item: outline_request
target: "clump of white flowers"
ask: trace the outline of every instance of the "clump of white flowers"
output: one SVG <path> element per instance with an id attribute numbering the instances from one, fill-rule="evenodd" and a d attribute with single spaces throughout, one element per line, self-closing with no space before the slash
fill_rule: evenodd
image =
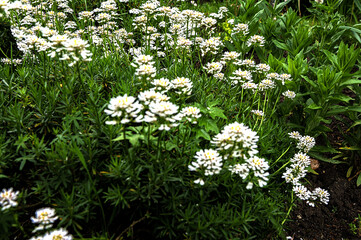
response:
<path id="1" fill-rule="evenodd" d="M 258 46 L 263 47 L 265 43 L 265 40 L 263 36 L 258 35 L 254 35 L 252 36 L 248 39 L 246 44 L 247 44 L 248 47 L 253 46 Z"/>
<path id="2" fill-rule="evenodd" d="M 269 165 L 265 159 L 254 155 L 258 152 L 257 147 L 258 135 L 246 126 L 244 124 L 235 122 L 224 127 L 224 129 L 212 139 L 211 143 L 217 147 L 215 150 L 211 149 L 202 150 L 197 152 L 195 157 L 198 161 L 192 162 L 189 166 L 189 170 L 194 171 L 200 170 L 206 176 L 217 174 L 220 174 L 223 168 L 233 174 L 237 175 L 247 182 L 246 189 L 252 189 L 255 184 L 261 187 L 265 186 L 267 184 L 269 173 L 268 174 Z M 206 184 L 202 178 L 201 178 L 194 181 L 196 183 L 202 185 Z M 224 160 L 227 160 L 224 165 L 222 168 Z"/>
<path id="3" fill-rule="evenodd" d="M 17 200 L 19 193 L 19 191 L 14 191 L 13 188 L 8 188 L 10 189 L 3 189 L 1 193 L 0 191 L 0 206 L 2 207 L 1 210 L 3 211 L 12 207 L 16 207 L 18 204 Z"/>
<path id="4" fill-rule="evenodd" d="M 292 99 L 294 99 L 296 97 L 296 93 L 293 91 L 288 90 L 284 92 L 283 91 L 282 95 L 287 98 Z"/>
<path id="5" fill-rule="evenodd" d="M 177 93 L 181 95 L 181 94 L 190 95 L 192 91 L 192 88 L 193 84 L 189 78 L 179 77 L 178 77 L 171 81 L 172 85 L 172 87 L 176 92 Z"/>
<path id="6" fill-rule="evenodd" d="M 66 229 L 61 228 L 59 229 L 53 230 L 49 232 L 42 236 L 38 236 L 30 238 L 30 240 L 71 240 L 73 239 L 72 235 L 70 235 Z"/>
<path id="7" fill-rule="evenodd" d="M 138 113 L 143 109 L 143 105 L 142 105 L 137 101 L 135 97 L 129 96 L 128 97 L 126 93 L 124 96 L 119 96 L 111 99 L 107 109 L 104 112 L 117 120 L 107 121 L 106 124 L 110 124 L 113 125 L 119 122 L 119 123 L 124 124 L 131 122 L 133 120 L 137 120 L 141 117 Z"/>
<path id="8" fill-rule="evenodd" d="M 216 149 L 224 153 L 224 158 L 233 157 L 237 157 L 246 158 L 251 157 L 258 153 L 257 146 L 258 138 L 257 133 L 253 131 L 248 127 L 241 123 L 235 122 L 224 127 L 224 129 L 212 139 L 211 143 L 217 147 Z"/>
<path id="9" fill-rule="evenodd" d="M 305 177 L 311 164 L 311 160 L 307 153 L 315 144 L 315 138 L 308 136 L 302 136 L 298 131 L 294 131 L 288 134 L 290 138 L 297 140 L 297 148 L 300 149 L 300 152 L 296 153 L 293 158 L 290 159 L 291 164 L 286 170 L 281 177 L 285 179 L 286 183 L 291 183 L 293 186 L 293 192 L 295 192 L 296 196 L 302 200 L 305 200 L 308 205 L 314 207 L 316 202 L 319 201 L 325 204 L 328 204 L 330 194 L 325 190 L 321 188 L 317 188 L 312 191 L 308 190 L 305 186 L 301 184 L 301 179 Z"/>
<path id="10" fill-rule="evenodd" d="M 222 158 L 219 153 L 215 150 L 211 149 L 204 149 L 206 150 L 201 150 L 197 152 L 195 157 L 196 161 L 192 162 L 188 167 L 190 171 L 195 171 L 199 170 L 204 171 L 204 175 L 207 176 L 217 174 L 219 174 L 222 168 Z"/>
<path id="11" fill-rule="evenodd" d="M 40 208 L 42 209 L 38 209 L 35 213 L 35 217 L 31 217 L 31 219 L 32 223 L 37 224 L 39 224 L 39 226 L 35 228 L 33 232 L 50 228 L 54 225 L 53 224 L 58 218 L 55 213 L 55 209 L 49 208 Z"/>
<path id="12" fill-rule="evenodd" d="M 197 122 L 197 119 L 201 117 L 200 109 L 196 107 L 189 106 L 182 109 L 180 115 L 188 121 L 194 124 L 198 123 Z"/>

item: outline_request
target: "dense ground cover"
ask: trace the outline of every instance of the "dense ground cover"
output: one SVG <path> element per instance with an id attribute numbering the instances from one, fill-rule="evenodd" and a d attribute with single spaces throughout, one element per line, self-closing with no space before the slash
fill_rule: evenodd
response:
<path id="1" fill-rule="evenodd" d="M 331 164 L 344 164 L 340 172 L 355 180 L 355 189 L 361 182 L 359 161 L 360 145 L 360 114 L 359 46 L 361 42 L 358 18 L 361 8 L 360 1 L 311 1 L 308 9 L 304 9 L 295 2 L 241 1 L 210 2 L 162 1 L 86 1 L 68 0 L 46 1 L 13 1 L 1 0 L 1 22 L 0 107 L 0 176 L 2 191 L 0 197 L 0 237 L 4 239 L 276 239 L 291 238 L 296 231 L 289 221 L 298 216 L 293 210 L 301 202 L 304 209 L 326 209 L 336 187 L 329 184 L 319 184 L 317 179 L 326 179 L 318 169 L 316 159 Z M 354 221 L 352 227 L 351 234 L 358 235 L 357 225 Z M 295 237 L 303 237 L 298 231 Z"/>

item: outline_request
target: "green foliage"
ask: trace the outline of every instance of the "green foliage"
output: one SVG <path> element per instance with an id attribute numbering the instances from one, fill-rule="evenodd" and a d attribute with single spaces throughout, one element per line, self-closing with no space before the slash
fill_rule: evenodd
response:
<path id="1" fill-rule="evenodd" d="M 28 220 L 39 207 L 54 207 L 59 218 L 55 225 L 66 228 L 77 238 L 117 239 L 140 238 L 141 232 L 146 231 L 149 237 L 165 239 L 266 239 L 283 237 L 283 226 L 294 204 L 293 193 L 289 192 L 281 171 L 289 165 L 292 154 L 301 151 L 291 144 L 288 133 L 294 130 L 325 140 L 333 118 L 343 118 L 348 124 L 342 148 L 334 149 L 326 139 L 325 146 L 316 146 L 310 156 L 334 163 L 346 163 L 350 165 L 348 177 L 357 177 L 357 185 L 361 183 L 360 170 L 361 138 L 360 119 L 361 105 L 360 70 L 360 28 L 356 14 L 361 12 L 361 3 L 355 0 L 350 10 L 347 1 L 328 0 L 324 5 L 313 3 L 309 16 L 301 17 L 290 6 L 291 1 L 281 1 L 273 5 L 268 1 L 196 1 L 197 5 L 187 2 L 163 1 L 161 5 L 201 11 L 208 17 L 222 6 L 228 7 L 229 12 L 218 18 L 211 28 L 200 22 L 196 27 L 182 26 L 185 38 L 191 39 L 188 48 L 182 48 L 176 32 L 163 39 L 149 39 L 150 26 L 159 28 L 159 34 L 169 33 L 170 16 L 154 16 L 150 13 L 144 26 L 133 24 L 135 16 L 129 13 L 129 9 L 140 8 L 144 1 L 119 2 L 115 22 L 124 36 L 114 41 L 114 30 L 102 30 L 100 35 L 86 33 L 88 27 L 103 27 L 100 21 L 88 22 L 79 17 L 80 12 L 100 7 L 101 1 L 74 1 L 68 3 L 74 11 L 66 20 L 74 20 L 80 29 L 79 35 L 91 45 L 85 47 L 89 53 L 66 49 L 39 51 L 30 48 L 20 65 L 0 63 L 0 179 L 3 187 L 17 189 L 23 194 L 19 199 L 19 206 L 0 212 L 0 238 L 31 238 L 34 225 Z M 261 189 L 259 181 L 250 189 L 251 175 L 243 179 L 229 171 L 233 163 L 244 163 L 248 159 L 240 149 L 240 157 L 222 155 L 223 166 L 220 174 L 206 175 L 203 169 L 191 172 L 189 167 L 195 160 L 195 154 L 201 150 L 215 148 L 214 139 L 226 126 L 235 122 L 242 123 L 258 136 L 257 155 L 265 159 L 270 166 L 268 184 Z M 126 112 L 119 107 L 110 110 L 110 103 L 116 96 L 139 97 L 140 93 L 153 88 L 152 79 L 166 78 L 172 80 L 178 77 L 188 78 L 194 84 L 189 94 L 172 88 L 166 92 L 169 101 L 179 107 L 178 112 L 189 106 L 197 107 L 201 116 L 169 120 L 161 116 L 155 120 L 139 121 L 132 117 L 123 122 Z M 17 18 L 9 17 L 0 27 L 0 47 L 3 55 L 12 58 L 21 56 L 11 36 L 8 23 L 17 24 Z M 154 76 L 139 75 L 132 50 L 143 46 L 143 53 L 151 56 L 156 71 Z M 235 70 L 248 70 L 257 88 L 249 89 L 242 86 L 244 79 L 235 77 Z M 220 42 L 211 52 L 196 42 L 219 36 L 209 42 Z M 209 63 L 221 64 L 223 77 L 216 76 L 208 68 Z M 150 112 L 150 102 L 143 103 L 139 113 L 150 118 L 157 114 Z M 247 24 L 250 32 L 243 35 L 234 31 L 236 24 Z M 240 55 L 232 60 L 223 60 L 226 51 L 235 51 Z M 264 36 L 264 43 L 249 43 L 253 35 Z M 61 21 L 57 19 L 54 27 L 62 34 L 66 34 Z M 267 73 L 276 74 L 269 89 L 263 81 L 272 79 Z M 231 152 L 246 139 L 229 146 L 226 150 Z M 107 116 L 111 110 L 122 111 L 120 115 Z M 339 154 L 335 157 L 325 158 L 323 153 Z M 239 62 L 246 59 L 255 61 L 249 65 Z M 295 96 L 287 98 L 286 90 L 294 92 Z M 161 20 L 166 22 L 166 28 L 158 26 Z M 204 180 L 204 185 L 197 183 L 198 179 Z M 83 60 L 87 53 L 92 59 Z M 52 10 L 58 11 L 55 2 Z"/>

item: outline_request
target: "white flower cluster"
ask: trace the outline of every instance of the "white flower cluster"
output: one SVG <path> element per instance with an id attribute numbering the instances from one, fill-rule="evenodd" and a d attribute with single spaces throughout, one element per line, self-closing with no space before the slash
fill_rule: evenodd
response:
<path id="1" fill-rule="evenodd" d="M 35 213 L 35 217 L 31 217 L 31 219 L 32 223 L 37 224 L 39 224 L 39 226 L 35 228 L 33 232 L 50 228 L 54 225 L 53 224 L 58 218 L 55 213 L 55 209 L 49 208 L 40 208 L 42 209 L 38 209 Z"/>
<path id="2" fill-rule="evenodd" d="M 263 36 L 258 35 L 254 35 L 252 36 L 248 39 L 246 44 L 247 44 L 248 47 L 253 46 L 258 46 L 263 47 L 265 43 L 265 40 Z"/>
<path id="3" fill-rule="evenodd" d="M 305 187 L 301 183 L 301 179 L 305 177 L 307 173 L 309 167 L 311 163 L 310 157 L 306 154 L 315 144 L 315 139 L 309 136 L 302 136 L 298 131 L 294 131 L 289 134 L 290 138 L 298 140 L 297 147 L 301 152 L 295 154 L 293 158 L 290 159 L 291 164 L 286 170 L 281 177 L 285 179 L 286 183 L 291 183 L 293 186 L 293 191 L 301 200 L 305 200 L 307 204 L 314 207 L 317 200 L 327 205 L 329 201 L 329 193 L 325 190 L 321 188 L 315 188 L 312 192 Z"/>
<path id="4" fill-rule="evenodd" d="M 181 95 L 183 94 L 187 95 L 191 95 L 192 91 L 193 84 L 189 78 L 179 77 L 178 77 L 171 81 L 172 87 L 176 92 L 177 93 Z"/>
<path id="5" fill-rule="evenodd" d="M 3 211 L 12 207 L 16 207 L 18 205 L 17 201 L 16 201 L 19 194 L 19 191 L 13 191 L 13 188 L 8 188 L 10 189 L 3 189 L 1 193 L 0 191 L 0 206 L 2 207 L 1 210 Z"/>
<path id="6" fill-rule="evenodd" d="M 195 171 L 199 170 L 199 169 L 204 171 L 204 175 L 207 176 L 217 174 L 219 174 L 222 168 L 222 158 L 216 150 L 211 149 L 207 149 L 205 150 L 201 150 L 197 152 L 195 157 L 196 161 L 191 163 L 188 167 L 190 171 Z"/>
<path id="7" fill-rule="evenodd" d="M 53 230 L 49 232 L 42 236 L 38 236 L 30 238 L 30 240 L 71 240 L 73 239 L 72 235 L 70 235 L 66 229 L 61 228 L 59 229 Z"/>
<path id="8" fill-rule="evenodd" d="M 245 159 L 253 156 L 258 153 L 257 146 L 258 138 L 257 133 L 253 131 L 248 127 L 241 123 L 235 122 L 224 127 L 224 129 L 212 139 L 211 143 L 217 147 L 216 149 L 225 154 L 223 155 L 226 159 L 229 157 L 235 157 L 235 158 L 239 157 Z"/>
<path id="9" fill-rule="evenodd" d="M 107 109 L 104 112 L 114 119 L 105 123 L 109 125 L 122 124 L 126 124 L 134 122 L 139 123 L 145 122 L 148 123 L 157 123 L 159 126 L 158 130 L 165 130 L 167 131 L 174 127 L 178 126 L 180 122 L 183 118 L 188 121 L 194 124 L 197 123 L 197 119 L 201 117 L 200 110 L 195 107 L 185 107 L 180 112 L 178 111 L 179 107 L 171 102 L 169 101 L 169 97 L 163 93 L 157 92 L 154 89 L 140 92 L 137 98 L 125 95 L 116 97 L 111 99 Z"/>
<path id="10" fill-rule="evenodd" d="M 53 227 L 53 224 L 58 218 L 55 213 L 55 209 L 49 208 L 40 208 L 42 209 L 38 209 L 35 213 L 35 217 L 31 217 L 31 221 L 35 224 L 40 224 L 33 231 L 33 233 L 39 231 L 43 231 Z M 71 240 L 73 239 L 72 235 L 70 235 L 66 229 L 60 228 L 61 229 L 57 229 L 50 231 L 46 232 L 44 235 L 40 236 L 35 236 L 29 239 L 32 240 Z"/>
<path id="11" fill-rule="evenodd" d="M 244 36 L 248 35 L 249 31 L 249 27 L 248 24 L 244 24 L 240 23 L 236 25 L 235 25 L 233 29 L 232 30 L 231 34 L 232 36 L 237 34 L 241 34 L 239 35 Z"/>
<path id="12" fill-rule="evenodd" d="M 214 55 L 217 54 L 221 46 L 222 48 L 223 44 L 220 38 L 221 37 L 213 37 L 202 41 L 199 46 L 200 46 L 201 51 L 202 55 L 203 56 L 209 52 Z"/>
<path id="13" fill-rule="evenodd" d="M 136 121 L 140 121 L 139 118 L 142 117 L 139 113 L 144 107 L 135 98 L 131 96 L 127 96 L 127 94 L 123 95 L 125 96 L 119 96 L 111 99 L 107 110 L 106 108 L 105 112 L 112 117 L 114 117 L 122 120 L 118 121 L 122 124 L 125 124 L 130 122 L 135 119 Z M 119 122 L 116 121 L 109 121 L 105 123 L 113 125 Z"/>
<path id="14" fill-rule="evenodd" d="M 287 98 L 292 99 L 294 99 L 296 97 L 296 93 L 293 91 L 288 90 L 284 92 L 283 91 L 282 95 Z"/>
<path id="15" fill-rule="evenodd" d="M 23 60 L 21 59 L 15 59 L 5 58 L 1 58 L 0 61 L 1 62 L 8 65 L 13 65 L 17 66 L 15 65 L 19 65 L 21 64 Z"/>
<path id="16" fill-rule="evenodd" d="M 208 74 L 217 74 L 221 72 L 224 65 L 222 62 L 213 62 L 211 63 L 207 63 L 206 66 L 202 67 L 207 71 Z"/>
<path id="17" fill-rule="evenodd" d="M 296 147 L 301 151 L 306 153 L 315 146 L 316 143 L 314 138 L 309 136 L 302 136 L 299 132 L 295 131 L 289 133 L 290 138 L 294 139 L 297 141 L 297 145 Z"/>
<path id="18" fill-rule="evenodd" d="M 130 64 L 135 67 L 136 67 L 136 70 L 135 75 L 139 77 L 140 79 L 144 77 L 145 79 L 149 80 L 155 77 L 156 75 L 156 69 L 154 66 L 155 62 L 151 60 L 153 60 L 153 56 L 140 54 L 141 55 L 136 55 L 134 59 L 134 63 Z"/>
<path id="19" fill-rule="evenodd" d="M 255 116 L 259 117 L 263 117 L 264 116 L 264 112 L 260 110 L 251 110 L 251 114 L 252 112 Z"/>
<path id="20" fill-rule="evenodd" d="M 206 176 L 217 174 L 221 172 L 224 160 L 227 160 L 225 169 L 238 176 L 248 182 L 246 188 L 251 189 L 256 184 L 261 187 L 266 186 L 268 179 L 268 172 L 269 166 L 265 159 L 254 156 L 258 152 L 257 147 L 258 135 L 246 126 L 242 124 L 235 122 L 224 127 L 222 131 L 212 139 L 211 143 L 217 147 L 215 150 L 211 149 L 202 150 L 197 152 L 195 157 L 197 161 L 192 162 L 189 166 L 189 170 L 194 171 L 201 171 Z M 204 179 L 200 178 L 194 181 L 196 184 L 205 185 Z"/>

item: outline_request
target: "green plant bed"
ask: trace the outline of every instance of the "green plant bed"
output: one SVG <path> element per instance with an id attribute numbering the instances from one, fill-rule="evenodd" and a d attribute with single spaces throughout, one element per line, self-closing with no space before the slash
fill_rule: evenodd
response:
<path id="1" fill-rule="evenodd" d="M 309 208 L 322 206 L 329 202 L 329 193 L 325 189 L 308 184 L 304 179 L 307 173 L 318 175 L 311 165 L 311 157 L 333 162 L 339 160 L 326 158 L 325 154 L 338 152 L 324 139 L 326 147 L 318 145 L 314 138 L 327 139 L 328 124 L 333 113 L 352 114 L 359 113 L 359 100 L 343 94 L 345 87 L 354 92 L 359 84 L 359 47 L 354 29 L 347 31 L 343 22 L 332 22 L 338 30 L 335 38 L 329 40 L 327 31 L 318 25 L 326 24 L 325 18 L 316 14 L 302 18 L 288 5 L 290 1 L 272 4 L 267 1 L 147 1 L 98 1 L 28 2 L 0 2 L 0 9 L 11 26 L 14 40 L 0 42 L 0 46 L 5 57 L 0 63 L 0 178 L 3 191 L 0 196 L 0 239 L 132 239 L 207 239 L 282 239 L 286 237 L 285 224 L 290 217 L 296 202 L 303 200 Z M 325 5 L 314 3 L 313 8 L 317 13 L 329 11 Z M 17 45 L 20 50 L 13 50 L 8 56 L 8 47 Z"/>

